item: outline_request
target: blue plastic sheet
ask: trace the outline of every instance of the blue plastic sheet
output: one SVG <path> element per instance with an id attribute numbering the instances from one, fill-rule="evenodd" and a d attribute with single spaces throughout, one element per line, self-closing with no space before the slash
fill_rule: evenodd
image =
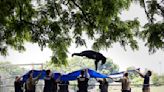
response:
<path id="1" fill-rule="evenodd" d="M 128 70 L 126 71 L 125 71 L 114 73 L 109 74 L 108 76 L 112 78 L 119 78 L 123 77 L 123 76 L 125 72 L 132 73 L 136 71 L 134 70 Z M 140 70 L 140 68 L 136 69 L 139 70 Z"/>
<path id="2" fill-rule="evenodd" d="M 62 75 L 60 80 L 65 81 L 67 81 L 76 80 L 79 75 L 80 77 L 80 74 L 81 70 L 77 70 L 79 71 L 75 71 L 67 74 Z M 33 77 L 35 77 L 39 75 L 41 73 L 42 73 L 40 79 L 44 79 L 44 78 L 46 75 L 46 71 L 44 70 L 32 70 L 30 71 L 24 75 L 23 76 L 23 81 L 25 81 L 29 78 L 28 77 L 29 72 L 33 71 Z M 93 70 L 89 69 L 88 68 L 88 72 L 90 76 L 90 78 L 108 78 L 108 76 L 101 74 Z M 53 73 L 54 80 L 55 79 L 57 79 L 59 77 L 60 73 Z"/>
<path id="3" fill-rule="evenodd" d="M 109 76 L 99 73 L 96 71 L 89 69 L 88 68 L 88 72 L 90 76 L 90 78 L 108 78 L 114 76 L 120 75 L 121 73 L 121 77 L 124 73 L 124 72 L 113 73 L 108 75 Z M 70 73 L 62 75 L 60 79 L 62 81 L 69 81 L 76 80 L 79 75 L 80 77 L 80 74 L 81 70 L 76 70 L 78 71 L 74 71 Z M 39 75 L 41 73 L 42 73 L 40 79 L 44 79 L 44 78 L 46 75 L 46 71 L 44 70 L 32 70 L 30 71 L 24 75 L 23 76 L 23 81 L 25 82 L 28 78 L 28 76 L 29 72 L 33 71 L 33 77 L 35 77 Z M 53 73 L 53 78 L 56 79 L 59 77 L 60 73 Z M 126 71 L 129 72 L 133 72 L 136 70 L 128 70 L 130 71 Z"/>

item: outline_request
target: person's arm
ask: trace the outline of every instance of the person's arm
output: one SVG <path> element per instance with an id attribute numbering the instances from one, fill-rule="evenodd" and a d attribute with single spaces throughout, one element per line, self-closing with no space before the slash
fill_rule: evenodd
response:
<path id="1" fill-rule="evenodd" d="M 60 82 L 61 76 L 63 75 L 59 74 L 59 76 L 56 80 L 56 82 Z"/>
<path id="2" fill-rule="evenodd" d="M 123 79 L 122 78 L 118 80 L 114 80 L 114 82 L 122 82 Z"/>
<path id="3" fill-rule="evenodd" d="M 33 79 L 34 81 L 38 81 L 42 74 L 42 71 L 38 76 Z"/>
<path id="4" fill-rule="evenodd" d="M 88 69 L 85 69 L 85 77 L 89 79 L 90 77 L 89 72 L 88 74 Z"/>
<path id="5" fill-rule="evenodd" d="M 113 78 L 108 76 L 109 79 L 114 80 Z"/>
<path id="6" fill-rule="evenodd" d="M 143 78 L 144 78 L 144 75 L 138 70 L 134 70 Z"/>
<path id="7" fill-rule="evenodd" d="M 111 82 L 114 82 L 114 78 L 108 76 L 109 79 L 111 79 Z"/>
<path id="8" fill-rule="evenodd" d="M 101 82 L 103 80 L 101 79 L 95 78 L 97 82 Z"/>

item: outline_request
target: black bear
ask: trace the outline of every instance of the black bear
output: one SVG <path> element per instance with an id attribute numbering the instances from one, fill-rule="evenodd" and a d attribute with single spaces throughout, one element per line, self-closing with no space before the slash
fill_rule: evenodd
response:
<path id="1" fill-rule="evenodd" d="M 100 61 L 102 61 L 101 65 L 105 64 L 106 62 L 106 57 L 104 57 L 101 53 L 90 50 L 85 50 L 87 51 L 83 51 L 80 53 L 73 53 L 72 56 L 73 58 L 74 55 L 79 56 L 84 56 L 90 59 L 94 59 L 95 61 L 95 69 L 97 70 L 99 60 Z"/>

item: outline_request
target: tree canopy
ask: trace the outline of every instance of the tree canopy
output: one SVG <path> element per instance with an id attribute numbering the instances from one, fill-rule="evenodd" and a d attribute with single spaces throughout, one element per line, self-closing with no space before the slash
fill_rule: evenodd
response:
<path id="1" fill-rule="evenodd" d="M 164 0 L 134 0 L 140 3 L 140 5 L 144 10 L 148 20 L 148 23 L 145 24 L 143 28 L 145 29 L 140 32 L 140 37 L 145 41 L 146 41 L 145 47 L 146 46 L 150 47 L 149 48 L 149 52 L 153 53 L 160 49 L 163 50 L 164 50 Z M 161 18 L 160 20 L 158 19 Z"/>
<path id="2" fill-rule="evenodd" d="M 124 21 L 119 18 L 121 12 L 128 9 L 130 5 L 133 1 L 139 1 L 144 8 L 150 6 L 144 6 L 142 2 L 143 0 L 84 0 L 0 0 L 0 51 L 1 55 L 7 55 L 7 49 L 10 47 L 19 51 L 25 51 L 24 43 L 27 42 L 37 43 L 41 48 L 48 47 L 53 51 L 52 60 L 53 61 L 60 64 L 65 64 L 67 56 L 67 51 L 70 45 L 73 43 L 77 44 L 77 46 L 81 46 L 86 44 L 85 42 L 87 39 L 82 35 L 85 34 L 89 40 L 90 39 L 94 41 L 92 48 L 95 50 L 99 50 L 103 48 L 111 48 L 112 44 L 117 42 L 124 47 L 128 45 L 134 50 L 138 48 L 137 42 L 135 38 L 138 34 L 139 30 L 139 22 L 137 19 Z M 142 37 L 147 40 L 147 45 L 151 51 L 155 49 L 163 48 L 163 35 L 162 27 L 163 23 L 155 23 L 151 22 L 145 25 L 145 30 L 141 32 Z M 156 11 L 148 10 L 150 17 L 154 16 L 150 13 L 156 13 Z M 161 13 L 163 8 L 159 5 Z M 161 29 L 157 31 L 151 31 L 157 29 Z"/>

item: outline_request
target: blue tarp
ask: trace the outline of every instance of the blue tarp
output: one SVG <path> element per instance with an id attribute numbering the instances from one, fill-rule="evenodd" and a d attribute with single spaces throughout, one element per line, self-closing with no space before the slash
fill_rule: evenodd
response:
<path id="1" fill-rule="evenodd" d="M 75 71 L 62 76 L 61 79 L 62 80 L 76 80 L 79 75 L 80 77 L 80 74 L 81 70 L 77 70 L 79 71 Z M 88 68 L 88 72 L 90 76 L 90 78 L 108 78 L 108 76 L 101 74 L 93 70 L 89 69 Z"/>
<path id="2" fill-rule="evenodd" d="M 124 72 L 113 73 L 108 75 L 109 76 L 102 74 L 101 74 L 96 71 L 89 69 L 88 68 L 88 72 L 90 76 L 90 78 L 105 78 L 123 76 Z M 65 81 L 67 81 L 76 80 L 79 75 L 80 77 L 80 74 L 81 70 L 79 70 L 66 74 L 62 75 L 60 80 Z M 46 71 L 44 70 L 30 70 L 33 71 L 33 77 L 35 77 L 41 73 L 42 73 L 40 79 L 44 79 L 44 78 L 46 75 Z M 23 74 L 23 79 L 24 83 L 28 78 L 28 75 L 30 71 L 24 75 Z M 61 73 L 53 73 L 54 80 L 55 79 L 57 79 L 60 74 Z M 126 72 L 133 72 L 136 70 L 129 70 Z"/>
<path id="3" fill-rule="evenodd" d="M 23 81 L 25 82 L 28 78 L 28 76 L 31 71 L 33 71 L 33 77 L 34 77 L 38 76 L 42 71 L 42 74 L 40 78 L 41 79 L 43 79 L 45 77 L 46 73 L 46 71 L 44 70 L 30 70 L 30 71 L 23 75 L 22 78 L 23 76 Z"/>
<path id="4" fill-rule="evenodd" d="M 125 72 L 132 73 L 136 71 L 134 70 L 128 70 L 126 71 L 119 72 L 115 73 L 112 73 L 108 75 L 109 77 L 116 78 L 123 77 L 123 76 Z M 141 68 L 136 69 L 139 70 Z"/>
<path id="5" fill-rule="evenodd" d="M 76 80 L 77 78 L 80 74 L 81 70 L 77 70 L 79 71 L 70 72 L 72 73 L 65 74 L 61 76 L 61 80 L 64 81 Z M 101 74 L 93 70 L 89 69 L 88 68 L 88 72 L 90 76 L 90 78 L 108 78 L 108 76 Z M 45 79 L 43 78 L 47 75 L 46 74 L 45 70 L 30 70 L 33 71 L 33 77 L 35 77 L 41 73 L 42 73 L 40 79 Z M 24 75 L 23 76 L 23 81 L 26 81 L 28 79 L 28 75 L 30 71 Z M 59 73 L 53 73 L 54 77 L 54 79 L 57 79 L 59 75 Z"/>

